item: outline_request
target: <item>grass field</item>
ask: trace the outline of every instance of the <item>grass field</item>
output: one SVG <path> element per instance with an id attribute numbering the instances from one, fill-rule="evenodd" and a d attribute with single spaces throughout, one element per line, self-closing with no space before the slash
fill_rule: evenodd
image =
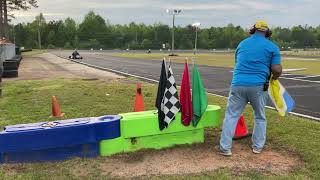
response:
<path id="1" fill-rule="evenodd" d="M 106 83 L 98 80 L 59 80 L 37 81 L 9 81 L 4 84 L 4 96 L 0 100 L 0 127 L 7 125 L 52 120 L 48 118 L 50 114 L 50 99 L 53 94 L 57 96 L 62 109 L 66 114 L 65 118 L 73 118 L 114 114 L 132 111 L 135 94 L 135 85 L 127 79 L 126 81 Z M 320 179 L 320 123 L 292 116 L 280 118 L 275 111 L 267 110 L 268 126 L 268 136 L 266 148 L 273 149 L 280 152 L 297 155 L 304 161 L 304 165 L 294 170 L 289 174 L 275 177 L 271 176 L 265 176 L 257 172 L 245 172 L 238 174 L 233 174 L 233 171 L 229 169 L 224 169 L 212 172 L 182 176 L 165 176 L 165 178 L 177 179 L 182 178 L 211 179 L 271 179 L 275 178 L 280 179 Z M 108 162 L 108 157 L 99 157 L 91 159 L 74 159 L 63 162 L 49 163 L 22 164 L 4 165 L 0 165 L 0 179 L 89 179 L 109 179 L 110 177 L 104 175 L 99 165 Z M 153 105 L 156 95 L 157 86 L 152 84 L 143 84 L 143 93 L 147 110 L 154 109 Z M 224 109 L 226 105 L 226 99 L 209 95 L 209 104 L 215 104 L 219 105 Z M 251 109 L 247 108 L 244 114 L 247 117 L 252 117 Z M 247 122 L 250 129 L 252 129 L 252 118 L 249 118 Z M 74 171 L 78 167 L 84 167 L 78 171 Z M 214 138 L 219 138 L 216 133 Z"/>
<path id="2" fill-rule="evenodd" d="M 320 50 L 318 49 L 309 50 L 293 49 L 295 50 L 287 51 L 282 51 L 282 54 L 285 55 L 291 56 L 302 57 L 320 57 Z"/>
<path id="3" fill-rule="evenodd" d="M 284 68 L 307 68 L 306 70 L 294 72 L 295 74 L 316 75 L 320 75 L 320 58 L 316 60 L 308 60 L 307 58 L 297 57 L 293 59 L 290 57 L 284 56 L 282 62 Z M 196 61 L 197 64 L 212 66 L 227 67 L 234 67 L 234 54 L 230 53 L 213 53 L 211 54 L 197 54 Z M 194 55 L 189 53 L 180 53 L 179 56 L 174 57 L 170 57 L 166 54 L 154 53 L 150 54 L 142 53 L 114 53 L 113 56 L 139 59 L 152 60 L 162 60 L 164 57 L 168 59 L 170 58 L 173 62 L 183 63 L 187 57 L 190 62 Z"/>

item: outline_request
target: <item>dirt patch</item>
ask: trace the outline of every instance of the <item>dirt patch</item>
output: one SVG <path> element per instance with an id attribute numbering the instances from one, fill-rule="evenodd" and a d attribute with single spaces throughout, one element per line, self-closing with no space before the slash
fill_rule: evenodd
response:
<path id="1" fill-rule="evenodd" d="M 210 172 L 221 169 L 231 169 L 235 175 L 247 172 L 258 172 L 264 175 L 284 175 L 289 173 L 296 168 L 300 168 L 304 164 L 300 157 L 293 153 L 285 151 L 281 152 L 273 150 L 266 146 L 262 153 L 258 155 L 252 153 L 250 138 L 234 141 L 232 150 L 233 154 L 231 157 L 226 157 L 219 155 L 215 147 L 219 144 L 219 139 L 216 134 L 220 134 L 219 129 L 207 129 L 205 135 L 205 143 L 190 145 L 179 146 L 161 150 L 144 150 L 133 153 L 122 154 L 114 155 L 110 157 L 102 157 L 99 162 L 101 171 L 105 175 L 121 178 L 144 177 L 170 175 L 180 175 L 197 174 L 206 172 Z"/>
<path id="2" fill-rule="evenodd" d="M 32 57 L 27 57 L 22 60 L 20 65 L 19 72 L 19 76 L 16 78 L 5 78 L 4 81 L 17 80 L 35 80 L 56 79 L 93 79 L 91 80 L 98 79 L 106 80 L 123 78 L 113 73 L 108 72 L 92 68 L 61 58 L 49 53 L 45 53 L 43 54 Z"/>
<path id="3" fill-rule="evenodd" d="M 102 163 L 100 167 L 102 172 L 106 175 L 123 178 L 142 176 L 180 175 L 194 174 L 199 173 L 213 171 L 223 168 L 228 168 L 233 170 L 233 172 L 237 173 L 253 171 L 257 171 L 263 174 L 270 174 L 274 175 L 287 174 L 291 170 L 301 164 L 298 158 L 285 154 L 281 154 L 272 150 L 265 150 L 262 154 L 258 155 L 253 154 L 249 146 L 238 143 L 235 143 L 233 149 L 233 157 L 223 157 L 217 153 L 214 147 L 209 147 L 205 145 L 183 146 L 185 147 L 172 148 L 159 151 L 145 151 L 129 154 L 122 154 L 109 157 Z"/>

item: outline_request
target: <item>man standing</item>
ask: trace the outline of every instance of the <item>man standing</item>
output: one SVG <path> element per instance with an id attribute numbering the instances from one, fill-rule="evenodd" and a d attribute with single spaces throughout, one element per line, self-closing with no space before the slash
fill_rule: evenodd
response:
<path id="1" fill-rule="evenodd" d="M 235 55 L 235 66 L 226 110 L 222 133 L 221 136 L 219 150 L 220 154 L 227 156 L 231 156 L 232 140 L 238 120 L 248 102 L 250 103 L 254 111 L 254 128 L 252 138 L 252 151 L 257 154 L 261 153 L 266 141 L 266 120 L 265 109 L 268 85 L 270 74 L 271 72 L 273 79 L 277 79 L 282 74 L 282 69 L 279 49 L 273 42 L 269 40 L 271 33 L 267 23 L 265 21 L 259 20 L 250 30 L 251 36 L 242 41 L 237 47 Z"/>

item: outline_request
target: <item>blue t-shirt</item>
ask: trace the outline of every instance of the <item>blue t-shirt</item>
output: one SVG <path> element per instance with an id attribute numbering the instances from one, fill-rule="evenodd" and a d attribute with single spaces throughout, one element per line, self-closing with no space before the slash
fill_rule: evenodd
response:
<path id="1" fill-rule="evenodd" d="M 255 33 L 241 42 L 238 46 L 236 50 L 235 57 L 235 66 L 233 75 L 232 86 L 259 86 L 265 84 L 270 74 L 270 69 L 271 64 L 281 64 L 280 51 L 277 45 L 276 45 L 271 41 L 260 34 Z"/>

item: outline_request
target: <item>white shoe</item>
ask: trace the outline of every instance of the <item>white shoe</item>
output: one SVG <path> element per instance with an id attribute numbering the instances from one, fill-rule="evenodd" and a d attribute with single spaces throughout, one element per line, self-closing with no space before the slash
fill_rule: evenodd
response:
<path id="1" fill-rule="evenodd" d="M 259 154 L 263 151 L 261 150 L 257 150 L 253 148 L 252 151 L 254 154 Z"/>
<path id="2" fill-rule="evenodd" d="M 228 151 L 224 151 L 220 149 L 220 146 L 216 146 L 216 149 L 220 155 L 227 156 L 232 156 L 232 152 L 230 150 Z"/>

